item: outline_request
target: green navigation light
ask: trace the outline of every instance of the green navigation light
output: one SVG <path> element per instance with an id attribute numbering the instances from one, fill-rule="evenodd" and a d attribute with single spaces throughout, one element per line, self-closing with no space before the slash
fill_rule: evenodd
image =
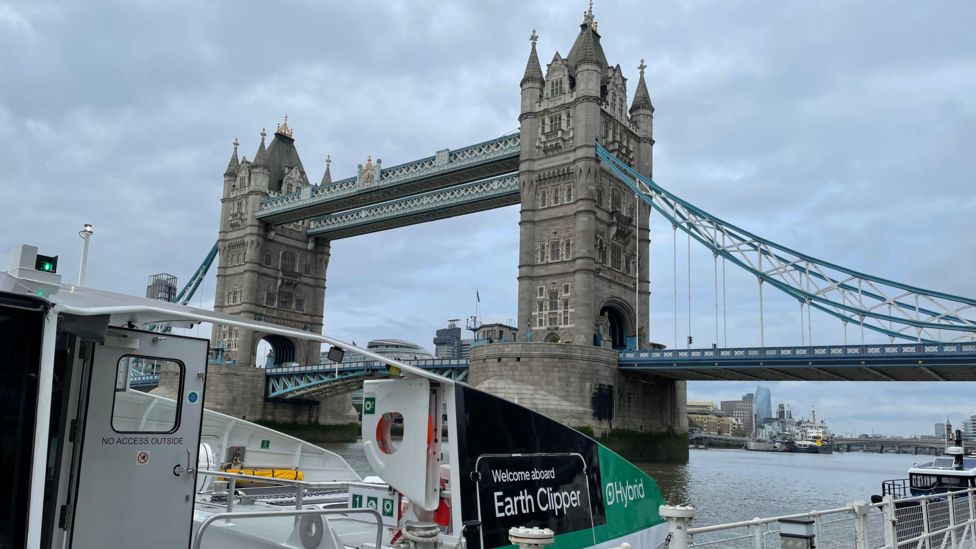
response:
<path id="1" fill-rule="evenodd" d="M 58 256 L 47 256 L 38 254 L 35 261 L 35 269 L 39 271 L 52 273 L 56 273 L 57 270 Z"/>

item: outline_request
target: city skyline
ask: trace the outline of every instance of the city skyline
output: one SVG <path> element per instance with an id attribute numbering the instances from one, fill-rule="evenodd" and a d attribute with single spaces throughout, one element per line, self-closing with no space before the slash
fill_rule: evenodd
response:
<path id="1" fill-rule="evenodd" d="M 310 180 L 319 181 L 329 154 L 334 178 L 350 177 L 369 155 L 391 165 L 503 135 L 518 127 L 519 89 L 534 28 L 543 65 L 572 45 L 585 5 L 515 2 L 417 4 L 366 2 L 344 5 L 241 6 L 230 2 L 180 5 L 89 3 L 81 6 L 43 1 L 0 3 L 0 83 L 0 189 L 7 203 L 7 230 L 0 237 L 0 256 L 23 242 L 60 256 L 65 281 L 77 277 L 81 224 L 94 223 L 87 277 L 89 285 L 142 296 L 147 275 L 169 271 L 185 282 L 216 239 L 221 180 L 236 137 L 243 157 L 253 158 L 262 127 L 272 130 L 287 113 Z M 976 140 L 976 50 L 968 25 L 976 6 L 910 3 L 838 5 L 695 5 L 665 1 L 650 7 L 636 0 L 593 6 L 608 57 L 621 63 L 632 98 L 642 57 L 655 110 L 655 181 L 723 219 L 811 255 L 899 281 L 961 295 L 974 296 L 976 204 L 971 188 L 976 162 L 969 145 Z M 430 337 L 447 320 L 479 313 L 487 321 L 516 318 L 518 206 L 334 242 L 326 289 L 325 332 L 350 342 L 393 337 L 430 345 Z M 755 279 L 729 269 L 726 320 L 715 330 L 712 255 L 694 247 L 688 260 L 685 237 L 678 235 L 677 264 L 672 267 L 671 228 L 657 215 L 652 224 L 650 340 L 673 346 L 692 334 L 697 345 L 755 346 L 760 342 Z M 837 431 L 920 431 L 935 421 L 971 415 L 967 384 L 780 383 L 768 386 L 801 406 L 815 405 Z M 803 327 L 795 300 L 769 292 L 766 304 L 765 345 L 797 344 Z M 689 399 L 734 399 L 755 387 L 753 383 L 690 383 Z M 813 343 L 841 343 L 846 333 L 837 323 L 813 316 Z M 213 305 L 213 272 L 192 305 Z M 686 284 L 688 262 L 693 276 L 690 293 Z"/>

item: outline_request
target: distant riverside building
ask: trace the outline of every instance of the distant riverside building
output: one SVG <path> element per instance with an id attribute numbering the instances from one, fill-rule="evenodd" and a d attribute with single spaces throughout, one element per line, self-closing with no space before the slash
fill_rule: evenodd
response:
<path id="1" fill-rule="evenodd" d="M 743 432 L 745 436 L 754 436 L 756 431 L 756 420 L 755 403 L 751 400 L 741 400 L 737 401 L 721 401 L 720 406 L 721 411 L 727 416 L 739 420 L 742 425 Z"/>
<path id="2" fill-rule="evenodd" d="M 716 409 L 714 402 L 708 401 L 687 401 L 687 412 L 689 415 L 696 414 L 702 414 L 706 415 L 714 413 Z"/>
<path id="3" fill-rule="evenodd" d="M 976 440 L 976 415 L 972 415 L 968 420 L 962 422 L 962 426 L 963 436 L 964 440 L 971 441 Z"/>
<path id="4" fill-rule="evenodd" d="M 434 358 L 434 355 L 419 345 L 407 341 L 395 339 L 378 339 L 369 341 L 366 348 L 372 352 L 396 360 L 413 360 Z M 371 360 L 360 353 L 353 351 L 345 352 L 342 362 L 347 363 L 357 362 Z M 320 363 L 328 363 L 325 352 L 321 352 L 320 359 Z"/>
<path id="5" fill-rule="evenodd" d="M 434 354 L 436 358 L 451 359 L 456 359 L 461 358 L 462 344 L 462 337 L 461 328 L 457 325 L 458 319 L 449 319 L 447 328 L 442 328 L 437 330 L 433 339 L 433 343 L 435 347 Z"/>
<path id="6" fill-rule="evenodd" d="M 769 389 L 760 385 L 757 387 L 754 400 L 756 407 L 756 414 L 759 419 L 769 419 L 773 418 L 771 399 L 771 394 Z"/>
<path id="7" fill-rule="evenodd" d="M 689 426 L 701 429 L 703 433 L 717 435 L 736 436 L 743 433 L 741 421 L 733 417 L 723 417 L 705 414 L 688 414 Z"/>
<path id="8" fill-rule="evenodd" d="M 941 438 L 945 436 L 946 430 L 946 423 L 934 423 L 934 434 Z"/>

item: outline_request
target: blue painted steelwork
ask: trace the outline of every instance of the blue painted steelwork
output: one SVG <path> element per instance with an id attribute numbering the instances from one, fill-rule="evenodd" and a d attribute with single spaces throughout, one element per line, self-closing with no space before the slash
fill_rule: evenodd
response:
<path id="1" fill-rule="evenodd" d="M 187 305 L 204 279 L 218 253 L 218 246 L 216 241 L 211 249 L 205 257 L 203 261 L 176 297 L 174 301 L 182 305 Z"/>
<path id="2" fill-rule="evenodd" d="M 349 392 L 359 389 L 364 379 L 391 375 L 386 365 L 378 361 L 364 361 L 333 365 L 318 365 L 270 368 L 265 371 L 267 382 L 267 398 L 307 398 L 312 395 L 319 396 Z M 467 378 L 468 364 L 467 359 L 419 359 L 401 361 L 406 364 L 416 366 L 439 374 L 454 380 L 462 381 Z"/>
<path id="3" fill-rule="evenodd" d="M 799 380 L 886 381 L 976 381 L 976 343 L 902 343 L 896 344 L 698 349 L 681 350 L 677 349 L 626 351 L 619 354 L 618 364 L 622 371 L 643 371 L 678 379 L 695 380 Z"/>
<path id="4" fill-rule="evenodd" d="M 490 207 L 518 203 L 520 196 L 518 173 L 511 173 L 439 190 L 426 192 L 399 199 L 319 217 L 309 223 L 308 234 L 336 239 L 372 231 L 365 227 L 383 223 L 393 226 L 402 226 L 479 210 L 478 203 L 488 203 Z"/>
<path id="5" fill-rule="evenodd" d="M 950 332 L 952 340 L 976 340 L 976 299 L 927 290 L 859 272 L 803 254 L 753 234 L 713 216 L 665 190 L 649 178 L 640 174 L 597 143 L 596 148 L 598 157 L 618 179 L 627 185 L 646 203 L 665 216 L 675 228 L 679 228 L 718 255 L 753 274 L 763 283 L 767 283 L 795 298 L 801 303 L 827 313 L 847 323 L 853 323 L 894 338 L 931 342 L 943 340 L 942 331 Z"/>
<path id="6" fill-rule="evenodd" d="M 359 193 L 365 190 L 374 191 L 386 188 L 390 188 L 410 182 L 432 178 L 439 175 L 498 161 L 504 159 L 517 159 L 520 153 L 520 132 L 508 135 L 425 158 L 399 165 L 381 169 L 376 181 L 372 182 L 367 188 L 360 186 L 357 177 L 347 178 L 325 186 L 307 188 L 302 191 L 267 198 L 263 200 L 256 215 L 259 220 L 285 212 L 302 209 Z"/>
<path id="7" fill-rule="evenodd" d="M 129 386 L 136 389 L 150 389 L 158 386 L 159 382 L 159 374 L 146 374 L 144 375 L 130 375 L 129 382 Z"/>

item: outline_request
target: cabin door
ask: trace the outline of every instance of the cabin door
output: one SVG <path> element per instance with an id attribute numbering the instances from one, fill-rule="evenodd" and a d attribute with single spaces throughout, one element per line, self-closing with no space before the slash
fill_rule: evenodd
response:
<path id="1" fill-rule="evenodd" d="M 142 549 L 169 549 L 188 546 L 191 534 L 196 468 L 198 457 L 208 341 L 165 334 L 110 328 L 105 343 L 96 345 L 88 373 L 89 378 L 77 489 L 71 524 L 71 548 L 76 549 L 102 549 L 118 547 L 138 547 Z"/>

